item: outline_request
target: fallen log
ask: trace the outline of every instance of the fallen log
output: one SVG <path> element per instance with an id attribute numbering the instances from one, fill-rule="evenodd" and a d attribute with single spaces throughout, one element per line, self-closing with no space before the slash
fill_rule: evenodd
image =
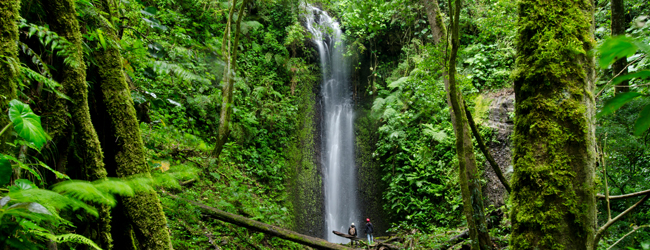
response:
<path id="1" fill-rule="evenodd" d="M 194 205 L 200 208 L 205 212 L 210 215 L 210 217 L 239 226 L 265 233 L 269 235 L 278 237 L 287 240 L 319 249 L 335 250 L 350 249 L 350 248 L 321 239 L 302 234 L 289 230 L 260 222 L 238 215 L 230 213 L 211 207 L 202 204 L 194 201 L 190 201 L 172 194 L 163 191 L 164 194 L 174 199 L 180 200 Z"/>
<path id="2" fill-rule="evenodd" d="M 336 235 L 342 237 L 347 238 L 351 240 L 362 240 L 362 238 L 359 238 L 355 236 L 347 234 L 337 231 L 331 231 Z"/>
<path id="3" fill-rule="evenodd" d="M 469 232 L 467 229 L 460 234 L 453 237 L 443 245 L 438 249 L 447 249 L 459 243 L 464 240 L 469 238 Z"/>
<path id="4" fill-rule="evenodd" d="M 394 245 L 382 242 L 379 242 L 376 247 L 375 249 L 380 250 L 396 250 L 400 249 L 400 248 Z"/>

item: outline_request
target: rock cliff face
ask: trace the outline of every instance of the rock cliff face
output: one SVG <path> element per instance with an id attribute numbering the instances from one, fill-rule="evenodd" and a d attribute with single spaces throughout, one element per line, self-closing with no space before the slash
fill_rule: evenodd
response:
<path id="1" fill-rule="evenodd" d="M 514 127 L 514 121 L 513 119 L 515 98 L 513 89 L 505 89 L 495 92 L 486 94 L 485 98 L 491 100 L 488 110 L 489 114 L 487 119 L 482 124 L 491 128 L 495 131 L 491 140 L 487 140 L 490 138 L 485 138 L 488 149 L 508 180 L 510 179 L 512 172 L 512 146 L 511 137 Z M 488 181 L 483 190 L 485 198 L 488 200 L 488 205 L 493 205 L 497 207 L 504 205 L 507 198 L 507 192 L 490 166 L 486 162 L 485 171 L 485 179 Z"/>

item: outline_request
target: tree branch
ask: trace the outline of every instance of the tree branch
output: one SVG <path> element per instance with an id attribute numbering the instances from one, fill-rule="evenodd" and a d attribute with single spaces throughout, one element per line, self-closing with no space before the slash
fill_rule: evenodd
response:
<path id="1" fill-rule="evenodd" d="M 478 143 L 479 147 L 481 151 L 487 159 L 492 168 L 500 181 L 508 192 L 509 193 L 512 191 L 508 182 L 504 176 L 500 168 L 496 162 L 487 149 L 483 140 L 479 133 L 475 123 L 467 106 L 464 100 L 465 111 L 470 127 L 474 136 Z"/>
<path id="2" fill-rule="evenodd" d="M 594 250 L 598 245 L 598 243 L 604 232 L 614 223 L 643 203 L 649 198 L 650 198 L 650 194 L 648 194 L 636 203 L 614 218 L 608 221 L 606 224 L 599 228 L 595 235 L 594 240 Z"/>
<path id="3" fill-rule="evenodd" d="M 646 190 L 633 193 L 621 195 L 611 196 L 609 196 L 609 200 L 624 199 L 640 196 L 642 195 L 646 195 L 650 194 L 650 189 Z M 597 199 L 606 199 L 606 196 L 602 194 L 598 194 L 596 195 Z"/>
<path id="4" fill-rule="evenodd" d="M 642 226 L 634 226 L 633 230 L 629 232 L 616 241 L 616 242 L 607 248 L 607 250 L 611 249 L 612 248 L 616 245 L 626 237 L 630 235 L 638 230 L 642 228 L 649 227 L 650 225 L 644 225 Z"/>

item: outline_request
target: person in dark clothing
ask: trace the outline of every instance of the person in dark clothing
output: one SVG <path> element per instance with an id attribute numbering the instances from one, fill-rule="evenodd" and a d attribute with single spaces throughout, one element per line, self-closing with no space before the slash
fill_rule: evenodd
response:
<path id="1" fill-rule="evenodd" d="M 357 231 L 355 226 L 354 223 L 351 223 L 351 225 L 348 230 L 348 234 L 352 236 L 357 237 Z M 356 240 L 351 239 L 351 245 L 354 245 L 355 241 Z"/>
<path id="2" fill-rule="evenodd" d="M 369 245 L 370 244 L 372 244 L 374 239 L 373 236 L 374 228 L 368 217 L 366 220 L 367 222 L 365 226 L 365 232 L 367 236 Z"/>

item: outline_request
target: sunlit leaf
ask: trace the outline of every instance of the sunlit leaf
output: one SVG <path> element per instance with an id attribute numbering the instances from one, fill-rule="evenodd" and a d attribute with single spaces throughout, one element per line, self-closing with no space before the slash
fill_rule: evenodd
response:
<path id="1" fill-rule="evenodd" d="M 8 204 L 8 202 L 12 199 L 8 196 L 6 196 L 1 199 L 0 200 L 0 208 L 1 208 Z"/>
<path id="2" fill-rule="evenodd" d="M 10 102 L 9 117 L 13 124 L 15 130 L 19 136 L 32 143 L 39 149 L 46 143 L 48 137 L 41 125 L 41 121 L 39 116 L 33 113 L 29 105 L 23 103 L 15 99 Z"/>
<path id="3" fill-rule="evenodd" d="M 638 48 L 634 41 L 630 38 L 625 36 L 620 36 L 612 38 L 606 40 L 599 49 L 601 54 L 599 61 L 599 63 L 602 68 L 606 68 L 610 65 L 616 60 L 622 58 L 628 57 L 632 55 L 636 52 Z"/>
<path id="4" fill-rule="evenodd" d="M 631 101 L 635 98 L 642 95 L 640 93 L 632 92 L 628 92 L 626 93 L 620 94 L 609 100 L 603 105 L 602 112 L 598 113 L 597 117 L 600 117 L 614 113 L 617 110 L 625 104 Z"/>
<path id="5" fill-rule="evenodd" d="M 36 187 L 32 182 L 26 179 L 17 179 L 16 181 L 15 179 L 14 186 L 15 186 L 20 190 L 28 190 Z"/>
<path id="6" fill-rule="evenodd" d="M 646 105 L 639 114 L 639 116 L 636 121 L 634 125 L 634 134 L 638 136 L 640 135 L 647 130 L 650 126 L 650 105 Z"/>
<path id="7" fill-rule="evenodd" d="M 650 77 L 650 70 L 644 70 L 633 73 L 624 75 L 614 78 L 612 82 L 613 84 L 617 84 L 621 82 L 629 79 L 638 78 L 643 78 Z"/>

